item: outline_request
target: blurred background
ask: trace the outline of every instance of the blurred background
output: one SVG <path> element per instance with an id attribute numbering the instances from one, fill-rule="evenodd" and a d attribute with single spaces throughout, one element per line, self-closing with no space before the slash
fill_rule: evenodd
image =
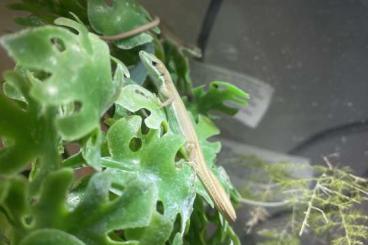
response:
<path id="1" fill-rule="evenodd" d="M 178 0 L 172 1 L 162 0 L 140 1 L 153 15 L 161 16 L 162 22 L 178 36 L 183 42 L 201 47 L 204 55 L 202 59 L 192 62 L 192 74 L 194 81 L 199 84 L 217 80 L 223 80 L 234 83 L 247 90 L 252 98 L 248 108 L 240 113 L 236 119 L 225 118 L 219 121 L 224 141 L 224 150 L 220 163 L 226 165 L 226 156 L 240 152 L 251 152 L 267 159 L 283 160 L 287 159 L 304 163 L 321 163 L 323 157 L 329 156 L 335 165 L 349 165 L 360 176 L 368 177 L 368 42 L 368 0 L 362 0 L 229 0 L 225 1 L 213 0 Z M 14 16 L 23 14 L 8 10 L 5 5 L 14 1 L 2 0 L 0 6 L 0 35 L 20 29 L 13 21 Z M 2 49 L 0 49 L 0 67 L 1 73 L 13 65 Z M 244 229 L 245 218 L 238 221 L 237 230 L 243 239 L 249 241 Z M 236 179 L 237 169 L 230 168 L 230 176 Z"/>

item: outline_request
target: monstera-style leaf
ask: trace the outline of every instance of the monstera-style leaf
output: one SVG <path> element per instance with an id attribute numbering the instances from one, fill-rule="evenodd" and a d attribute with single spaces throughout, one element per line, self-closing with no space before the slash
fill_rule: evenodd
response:
<path id="1" fill-rule="evenodd" d="M 112 160 L 117 163 L 115 169 L 123 169 L 124 172 L 118 181 L 126 181 L 125 178 L 137 178 L 150 179 L 158 189 L 159 193 L 159 200 L 162 204 L 164 217 L 166 217 L 172 222 L 176 219 L 177 215 L 181 215 L 181 230 L 184 231 L 186 221 L 189 219 L 192 209 L 192 205 L 195 195 L 195 191 L 194 186 L 195 176 L 192 170 L 188 165 L 175 162 L 175 157 L 184 143 L 183 137 L 159 130 L 150 129 L 145 135 L 141 131 L 141 127 L 142 119 L 138 116 L 134 116 L 127 118 L 122 118 L 112 125 L 107 134 L 107 139 Z"/>
<path id="2" fill-rule="evenodd" d="M 157 27 L 124 40 L 117 40 L 107 44 L 103 37 L 87 32 L 92 30 L 100 35 L 109 36 L 132 30 L 151 21 L 149 14 L 134 0 L 19 0 L 11 8 L 29 12 L 31 16 L 19 18 L 18 23 L 37 27 L 1 37 L 0 42 L 17 65 L 14 71 L 5 73 L 5 81 L 0 92 L 0 243 L 28 245 L 39 244 L 105 245 L 224 244 L 239 243 L 229 225 L 218 212 L 209 211 L 207 203 L 213 206 L 211 199 L 192 168 L 186 163 L 185 138 L 180 131 L 180 124 L 170 107 L 164 109 L 147 80 L 147 73 L 137 57 L 140 50 L 158 54 L 165 62 L 179 91 L 193 116 L 193 121 L 207 165 L 235 200 L 237 194 L 224 170 L 215 165 L 216 155 L 220 150 L 220 144 L 209 139 L 219 132 L 209 117 L 212 110 L 233 114 L 237 109 L 231 105 L 244 105 L 248 96 L 230 84 L 214 81 L 207 91 L 202 87 L 192 90 L 187 56 L 177 44 L 159 40 L 156 34 L 160 32 Z M 71 150 L 63 152 L 63 147 L 77 145 L 81 150 L 70 157 Z M 76 21 L 64 18 L 72 16 Z"/>
<path id="3" fill-rule="evenodd" d="M 58 19 L 57 23 L 68 26 L 79 32 L 79 34 L 75 34 L 65 28 L 49 26 L 40 27 L 5 36 L 1 39 L 1 43 L 18 65 L 37 71 L 34 76 L 31 91 L 31 96 L 37 100 L 43 107 L 54 106 L 64 106 L 70 104 L 75 104 L 75 111 L 70 114 L 61 116 L 55 121 L 60 134 L 66 139 L 71 140 L 77 139 L 87 134 L 94 129 L 98 127 L 101 114 L 106 110 L 113 93 L 110 59 L 108 46 L 96 36 L 88 33 L 85 27 L 71 20 L 65 19 Z M 37 77 L 41 70 L 44 75 L 41 77 Z"/>
<path id="4" fill-rule="evenodd" d="M 150 21 L 150 18 L 147 12 L 134 0 L 112 0 L 111 6 L 104 0 L 88 0 L 88 16 L 91 26 L 95 31 L 104 35 L 113 35 L 129 31 Z M 152 41 L 153 39 L 150 34 L 145 33 L 141 33 L 125 40 L 121 40 L 114 42 L 117 46 L 123 49 L 130 49 L 135 47 Z M 156 27 L 155 32 L 159 31 Z"/>
<path id="5" fill-rule="evenodd" d="M 190 107 L 194 114 L 200 113 L 207 116 L 210 112 L 217 111 L 231 115 L 233 115 L 238 111 L 239 107 L 243 107 L 246 105 L 249 98 L 248 94 L 243 91 L 235 86 L 229 83 L 218 81 L 212 81 L 209 86 L 208 91 L 205 91 L 204 86 L 197 87 L 193 90 L 195 103 L 191 104 Z"/>
<path id="6" fill-rule="evenodd" d="M 165 119 L 165 114 L 160 105 L 159 99 L 149 91 L 141 86 L 133 84 L 124 87 L 121 91 L 120 96 L 115 102 L 116 105 L 120 106 L 129 111 L 134 113 L 142 109 L 145 109 L 149 111 L 150 115 L 145 118 L 145 123 L 147 127 L 154 129 L 159 129 L 162 123 Z"/>
<path id="7" fill-rule="evenodd" d="M 29 94 L 29 90 L 31 83 L 24 70 L 18 69 L 17 71 L 5 73 L 6 84 L 15 91 L 14 95 L 22 101 L 28 103 L 25 105 L 19 104 L 0 93 L 0 136 L 8 142 L 4 148 L 0 149 L 0 175 L 9 174 L 13 174 L 21 170 L 28 164 L 38 158 L 41 159 L 40 165 L 44 169 L 40 172 L 44 173 L 48 170 L 56 168 L 59 162 L 59 158 L 57 150 L 57 137 L 53 122 L 56 114 L 54 108 L 49 108 L 40 112 L 41 109 L 39 105 Z"/>
<path id="8" fill-rule="evenodd" d="M 1 206 L 5 208 L 9 213 L 9 215 L 18 227 L 17 231 L 14 235 L 14 241 L 19 241 L 24 238 L 21 244 L 42 244 L 48 241 L 63 242 L 72 241 L 76 243 L 63 243 L 66 244 L 81 244 L 79 240 L 87 244 L 94 244 L 98 245 L 107 244 L 117 244 L 109 238 L 107 234 L 115 230 L 144 227 L 148 226 L 152 222 L 157 222 L 157 215 L 153 215 L 155 204 L 157 200 L 157 188 L 148 180 L 143 180 L 135 179 L 125 183 L 123 192 L 111 201 L 109 197 L 109 190 L 111 186 L 111 181 L 107 173 L 97 173 L 90 180 L 83 194 L 73 207 L 66 205 L 66 199 L 72 179 L 73 173 L 70 169 L 63 169 L 50 174 L 45 181 L 39 199 L 34 201 L 34 205 L 30 204 L 27 193 L 27 186 L 25 180 L 13 180 L 8 190 L 6 198 L 2 201 Z M 30 218 L 32 225 L 30 226 L 25 225 L 23 221 L 29 211 L 32 211 Z M 45 234 L 54 234 L 60 238 L 47 238 Z M 139 237 L 135 240 L 139 241 Z"/>
<path id="9" fill-rule="evenodd" d="M 138 154 L 144 154 L 143 147 L 145 136 L 141 134 L 140 128 L 141 117 L 132 117 L 129 124 L 124 122 L 125 126 L 121 126 L 119 130 L 112 126 L 108 134 L 108 140 L 110 143 L 110 149 L 113 161 L 122 162 L 120 169 L 134 169 L 133 174 L 142 171 L 139 163 L 142 159 L 137 160 Z M 165 108 L 161 108 L 157 97 L 147 90 L 137 85 L 129 85 L 123 88 L 120 98 L 116 102 L 118 105 L 123 107 L 127 110 L 134 113 L 141 109 L 146 109 L 149 113 L 145 120 L 145 125 L 151 129 L 147 135 L 158 130 L 156 126 L 160 126 L 162 122 L 167 122 L 170 126 L 179 124 L 175 117 L 166 117 L 164 112 Z M 219 142 L 208 142 L 209 138 L 220 133 L 217 128 L 209 118 L 202 116 L 198 116 L 198 124 L 195 125 L 202 150 L 209 168 L 217 175 L 227 191 L 234 191 L 228 177 L 223 169 L 217 168 L 214 163 L 218 152 L 220 151 L 221 146 Z M 207 192 L 200 181 L 196 178 L 195 183 L 195 191 L 199 194 L 213 207 L 213 203 Z M 139 147 L 135 152 L 129 147 L 133 143 L 139 141 Z M 175 135 L 169 126 L 167 135 Z M 112 140 L 120 136 L 121 140 L 114 143 Z M 166 171 L 163 167 L 158 174 L 160 176 Z M 188 165 L 184 161 L 180 164 L 187 169 Z M 180 132 L 176 132 L 176 136 L 183 137 Z M 147 123 L 150 119 L 157 124 Z M 177 150 L 172 152 L 177 152 L 178 148 L 173 148 Z M 177 172 L 179 176 L 183 173 Z M 164 180 L 161 176 L 159 179 Z M 130 128 L 129 132 L 126 128 Z M 163 202 L 166 211 L 165 203 Z M 113 147 L 115 145 L 120 147 Z"/>

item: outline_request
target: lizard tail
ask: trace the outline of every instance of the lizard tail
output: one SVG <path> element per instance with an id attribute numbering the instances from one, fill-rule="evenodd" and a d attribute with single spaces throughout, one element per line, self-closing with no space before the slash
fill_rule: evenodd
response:
<path id="1" fill-rule="evenodd" d="M 217 178 L 213 173 L 207 166 L 204 168 L 198 169 L 199 165 L 193 164 L 197 171 L 196 171 L 199 178 L 205 187 L 211 198 L 213 200 L 216 207 L 225 217 L 229 221 L 236 221 L 236 213 L 234 208 L 227 193 L 226 193 L 224 189 Z"/>

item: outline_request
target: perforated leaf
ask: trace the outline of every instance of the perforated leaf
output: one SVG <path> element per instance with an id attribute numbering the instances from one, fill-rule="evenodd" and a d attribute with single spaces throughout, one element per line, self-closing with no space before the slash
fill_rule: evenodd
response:
<path id="1" fill-rule="evenodd" d="M 164 244 L 168 240 L 172 229 L 173 224 L 172 224 L 171 220 L 155 212 L 152 217 L 151 221 L 148 227 L 144 228 L 128 229 L 126 232 L 126 237 L 130 240 L 138 240 L 140 245 L 150 245 L 157 244 L 155 245 Z"/>
<path id="2" fill-rule="evenodd" d="M 196 87 L 193 92 L 194 93 L 195 103 L 191 104 L 191 109 L 195 114 L 200 113 L 206 115 L 212 112 L 217 111 L 225 113 L 230 115 L 234 115 L 238 111 L 239 107 L 242 107 L 246 105 L 249 98 L 248 94 L 243 91 L 232 84 L 220 81 L 214 81 L 210 83 L 207 92 L 204 86 Z"/>
<path id="3" fill-rule="evenodd" d="M 133 116 L 129 118 L 123 118 L 112 125 L 107 134 L 107 137 L 111 159 L 119 163 L 122 169 L 132 169 L 120 178 L 122 182 L 124 178 L 131 178 L 138 175 L 140 178 L 152 180 L 159 190 L 159 199 L 162 203 L 164 211 L 164 216 L 173 222 L 177 215 L 180 213 L 182 221 L 182 230 L 185 226 L 185 223 L 189 218 L 192 208 L 192 203 L 195 196 L 194 182 L 195 176 L 192 170 L 188 165 L 175 163 L 175 156 L 184 142 L 183 138 L 179 135 L 174 135 L 170 133 L 163 134 L 158 130 L 151 129 L 146 135 L 140 131 L 142 119 L 138 116 Z"/>
<path id="4" fill-rule="evenodd" d="M 19 104 L 0 93 L 0 137 L 4 137 L 9 143 L 6 147 L 0 150 L 0 175 L 9 174 L 13 174 L 21 170 L 28 164 L 38 158 L 41 159 L 41 164 L 44 173 L 49 169 L 55 169 L 59 161 L 57 153 L 57 142 L 55 142 L 56 135 L 53 123 L 53 119 L 56 114 L 52 108 L 39 112 L 40 108 L 37 102 L 29 96 L 30 81 L 24 71 L 19 70 L 12 72 L 7 72 L 5 75 L 6 84 L 10 86 L 17 91 L 15 95 L 23 101 L 27 101 L 25 108 Z M 44 164 L 47 160 L 47 165 Z"/>
<path id="5" fill-rule="evenodd" d="M 57 127 L 60 133 L 65 139 L 72 140 L 84 136 L 99 125 L 99 118 L 106 108 L 113 93 L 112 79 L 108 46 L 96 36 L 88 33 L 85 27 L 73 21 L 66 19 L 58 19 L 57 23 L 71 27 L 79 32 L 79 34 L 75 34 L 65 28 L 60 27 L 46 26 L 27 30 L 14 34 L 4 36 L 1 40 L 1 44 L 5 47 L 11 57 L 20 65 L 26 68 L 44 72 L 45 76 L 41 78 L 34 77 L 31 92 L 32 97 L 38 100 L 44 107 L 49 106 L 59 106 L 71 104 L 76 104 L 76 110 L 70 115 L 64 115 L 59 117 L 56 122 Z"/>
<path id="6" fill-rule="evenodd" d="M 160 106 L 159 99 L 155 96 L 149 91 L 141 86 L 132 84 L 124 87 L 121 91 L 120 97 L 115 101 L 116 104 L 122 107 L 131 112 L 136 112 L 142 109 L 145 109 L 149 111 L 150 115 L 145 119 L 145 123 L 147 127 L 155 129 L 159 129 L 162 123 L 165 119 L 165 114 Z"/>
<path id="7" fill-rule="evenodd" d="M 48 228 L 57 229 L 65 232 L 76 237 L 87 244 L 114 244 L 106 235 L 113 230 L 142 227 L 147 226 L 150 222 L 151 218 L 157 198 L 157 191 L 153 185 L 146 181 L 135 180 L 125 184 L 123 193 L 115 199 L 109 200 L 109 190 L 111 186 L 111 181 L 107 173 L 98 173 L 93 176 L 80 200 L 72 210 L 66 207 L 66 197 L 72 178 L 72 171 L 64 169 L 49 175 L 44 184 L 40 198 L 32 208 L 32 215 L 33 221 L 32 230 L 36 230 Z M 9 191 L 7 206 L 14 210 L 12 206 L 17 203 L 25 203 L 25 194 L 17 194 L 16 188 L 14 191 Z M 21 218 L 24 211 L 18 211 L 19 214 L 13 216 Z M 17 196 L 22 197 L 22 202 L 17 198 L 13 198 Z M 24 186 L 18 190 L 27 190 Z M 24 210 L 23 205 L 17 210 Z"/>

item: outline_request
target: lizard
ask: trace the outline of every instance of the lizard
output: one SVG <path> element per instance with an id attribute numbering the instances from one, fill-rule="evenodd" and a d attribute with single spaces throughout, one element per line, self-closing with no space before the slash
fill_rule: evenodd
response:
<path id="1" fill-rule="evenodd" d="M 178 124 L 180 130 L 186 141 L 185 147 L 188 157 L 189 164 L 194 170 L 219 211 L 224 215 L 227 220 L 231 221 L 235 221 L 236 217 L 236 213 L 229 197 L 222 186 L 219 181 L 207 165 L 191 118 L 173 82 L 170 74 L 163 62 L 153 55 L 144 51 L 140 51 L 139 54 L 141 60 L 154 84 L 158 90 L 158 95 L 161 102 L 161 107 L 170 106 Z"/>

